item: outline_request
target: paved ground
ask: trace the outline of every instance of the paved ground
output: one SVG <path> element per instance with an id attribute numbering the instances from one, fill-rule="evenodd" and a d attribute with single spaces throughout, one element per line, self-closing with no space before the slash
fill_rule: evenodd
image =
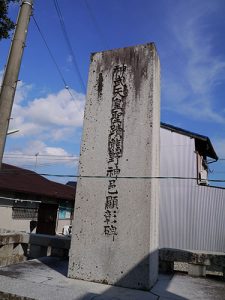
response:
<path id="1" fill-rule="evenodd" d="M 157 283 L 153 289 L 149 292 L 140 291 L 123 288 L 115 287 L 94 283 L 70 279 L 66 277 L 68 265 L 67 261 L 49 257 L 31 261 L 7 267 L 0 268 L 0 299 L 20 299 L 65 300 L 138 300 L 182 300 L 186 299 L 201 300 L 225 300 L 225 283 L 221 281 L 217 280 L 201 278 L 194 278 L 184 275 L 178 273 L 173 276 L 160 275 Z M 7 294 L 12 294 L 22 296 L 20 297 L 12 297 Z"/>

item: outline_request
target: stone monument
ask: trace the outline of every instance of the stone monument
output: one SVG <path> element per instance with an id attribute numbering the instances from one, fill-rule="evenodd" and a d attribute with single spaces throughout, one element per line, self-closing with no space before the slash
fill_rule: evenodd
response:
<path id="1" fill-rule="evenodd" d="M 69 263 L 68 277 L 138 289 L 149 289 L 155 283 L 158 273 L 158 225 L 159 184 L 157 178 L 149 178 L 159 176 L 159 140 L 160 118 L 160 65 L 154 43 L 96 53 L 92 55 L 89 76 L 87 99 L 85 110 L 83 134 L 79 167 L 80 178 L 78 179 Z"/>

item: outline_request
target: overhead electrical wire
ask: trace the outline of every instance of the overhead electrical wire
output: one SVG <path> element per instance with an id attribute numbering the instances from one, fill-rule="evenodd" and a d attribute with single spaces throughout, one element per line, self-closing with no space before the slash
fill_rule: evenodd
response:
<path id="1" fill-rule="evenodd" d="M 8 156 L 13 157 L 17 156 L 28 157 L 37 157 L 35 156 L 42 157 L 55 157 L 62 158 L 60 157 L 65 158 L 72 158 L 79 159 L 77 155 L 64 155 L 58 154 L 60 155 L 54 154 L 37 154 L 39 155 L 33 154 L 16 153 L 8 153 L 7 155 L 7 153 L 3 156 Z M 218 158 L 218 160 L 216 161 L 212 161 L 215 163 L 218 161 L 225 161 L 225 158 Z"/>
<path id="2" fill-rule="evenodd" d="M 38 24 L 36 19 L 35 18 L 33 14 L 32 17 L 37 28 L 41 36 L 46 47 L 53 62 L 58 72 L 63 83 L 66 90 L 68 90 L 69 93 L 73 100 L 75 101 L 75 99 L 69 87 L 69 86 L 66 81 L 60 69 L 58 64 L 57 64 L 56 60 L 53 55 L 53 54 L 48 45 L 47 41 Z"/>
<path id="3" fill-rule="evenodd" d="M 178 180 L 199 180 L 199 178 L 193 177 L 170 176 L 169 176 L 113 176 L 115 177 L 110 177 L 110 178 L 121 179 L 130 179 L 128 180 L 135 179 L 147 180 L 158 179 L 167 180 L 171 179 Z M 65 174 L 58 174 L 40 173 L 34 172 L 36 171 L 24 171 L 23 174 L 32 175 L 37 175 L 53 177 L 68 177 L 75 178 L 104 179 L 109 179 L 109 178 L 108 176 L 104 175 L 103 176 L 99 175 L 94 176 L 90 175 L 85 175 Z M 1 170 L 0 175 L 3 174 L 20 174 L 21 176 L 21 171 L 14 170 L 10 169 L 5 169 Z M 208 179 L 208 182 L 218 182 L 225 183 L 225 179 Z"/>
<path id="4" fill-rule="evenodd" d="M 88 2 L 88 0 L 84 0 L 84 2 L 88 11 L 93 24 L 100 37 L 105 48 L 109 49 L 109 46 L 99 26 L 92 9 L 91 8 Z"/>
<path id="5" fill-rule="evenodd" d="M 22 160 L 27 161 L 27 163 L 30 163 L 35 160 L 38 160 L 39 167 L 41 163 L 43 165 L 44 163 L 50 165 L 61 163 L 62 164 L 63 163 L 67 164 L 69 162 L 77 162 L 79 159 L 79 157 L 75 156 L 49 155 L 32 155 L 14 154 L 5 154 L 4 157 L 4 161 L 6 164 L 9 159 L 18 160 L 16 159 Z"/>
<path id="6" fill-rule="evenodd" d="M 73 158 L 77 158 L 77 156 L 75 155 L 65 155 L 49 154 L 31 154 L 15 153 L 9 153 L 5 155 L 12 156 L 29 156 L 34 157 L 32 156 L 51 157 L 66 157 Z"/>
<path id="7" fill-rule="evenodd" d="M 43 162 L 44 161 L 51 163 L 49 162 L 61 161 L 66 163 L 67 162 L 77 161 L 79 160 L 75 158 L 67 159 L 69 158 L 61 159 L 54 158 L 52 159 L 39 159 Z M 35 157 L 27 157 L 29 158 L 25 158 L 23 159 L 28 161 L 29 159 L 29 163 L 33 161 L 35 161 L 33 160 L 37 158 Z M 3 157 L 6 159 L 20 159 L 21 161 L 21 157 Z"/>
<path id="8" fill-rule="evenodd" d="M 28 159 L 39 158 L 45 158 L 51 160 L 76 160 L 80 159 L 76 156 L 72 156 L 54 155 L 44 155 L 40 154 L 36 155 L 22 154 L 6 154 L 5 153 L 4 158 L 20 158 L 18 159 L 24 158 Z"/>
<path id="9" fill-rule="evenodd" d="M 82 77 L 79 68 L 72 46 L 70 42 L 69 36 L 67 32 L 63 17 L 57 0 L 54 0 L 54 5 L 59 19 L 61 28 L 68 48 L 71 56 L 72 58 L 72 62 L 79 79 L 81 87 L 82 87 L 84 94 L 86 93 L 86 88 Z"/>
<path id="10" fill-rule="evenodd" d="M 74 155 L 58 155 L 42 154 L 34 155 L 36 154 L 29 154 L 11 153 L 9 154 L 5 154 L 4 157 L 7 158 L 15 158 L 19 157 L 19 158 L 23 157 L 30 158 L 35 158 L 36 156 L 41 157 L 48 157 L 54 159 L 59 158 L 57 159 L 62 159 L 62 160 L 67 158 L 68 159 L 75 159 L 79 160 L 79 157 Z M 215 163 L 219 161 L 225 161 L 225 158 L 220 158 L 216 161 L 213 161 L 213 163 Z"/>

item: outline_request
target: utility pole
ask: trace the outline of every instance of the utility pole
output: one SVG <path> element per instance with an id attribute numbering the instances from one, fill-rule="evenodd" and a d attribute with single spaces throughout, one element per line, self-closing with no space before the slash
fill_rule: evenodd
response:
<path id="1" fill-rule="evenodd" d="M 8 59 L 2 83 L 0 94 L 0 171 L 1 169 L 3 156 L 8 128 L 14 99 L 18 78 L 25 43 L 28 27 L 29 21 L 32 11 L 33 0 L 22 0 L 15 31 L 14 36 L 12 41 Z"/>

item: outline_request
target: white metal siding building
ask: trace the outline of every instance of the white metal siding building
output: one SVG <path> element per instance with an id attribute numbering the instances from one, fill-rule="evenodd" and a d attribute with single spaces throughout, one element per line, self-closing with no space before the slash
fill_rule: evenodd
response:
<path id="1" fill-rule="evenodd" d="M 179 177 L 180 179 L 169 178 L 165 179 L 161 179 L 160 184 L 161 193 L 160 202 L 160 248 L 172 248 L 198 250 L 218 251 L 225 252 L 225 189 L 207 186 L 207 162 L 218 159 L 216 154 L 210 141 L 207 137 L 192 133 L 170 125 L 162 123 L 160 131 L 161 146 L 160 153 L 160 177 Z"/>

